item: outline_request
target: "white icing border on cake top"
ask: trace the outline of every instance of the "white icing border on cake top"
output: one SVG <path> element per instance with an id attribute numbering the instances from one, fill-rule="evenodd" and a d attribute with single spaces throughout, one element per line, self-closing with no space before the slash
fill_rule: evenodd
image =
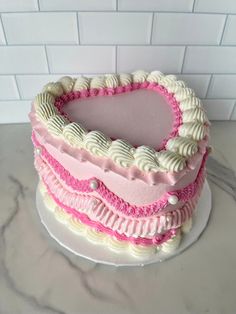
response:
<path id="1" fill-rule="evenodd" d="M 109 74 L 92 78 L 82 77 L 75 79 L 68 76 L 62 77 L 57 83 L 49 83 L 43 88 L 43 92 L 37 95 L 34 101 L 34 105 L 37 119 L 44 123 L 49 133 L 54 136 L 62 138 L 71 146 L 79 149 L 83 148 L 96 157 L 102 157 L 111 159 L 117 165 L 124 168 L 135 166 L 140 170 L 144 172 L 179 172 L 185 168 L 187 160 L 198 152 L 198 142 L 205 138 L 208 133 L 209 122 L 202 107 L 200 99 L 196 97 L 194 91 L 186 86 L 184 82 L 179 80 L 173 75 L 165 75 L 158 71 L 154 71 L 150 73 L 143 71 L 137 71 L 132 74 Z M 60 114 L 54 105 L 56 98 L 73 91 L 79 92 L 93 88 L 97 89 L 108 88 L 117 88 L 120 86 L 126 86 L 132 83 L 144 83 L 144 82 L 157 84 L 166 88 L 169 93 L 173 93 L 175 98 L 179 102 L 179 106 L 182 112 L 182 124 L 178 129 L 178 136 L 168 140 L 164 150 L 156 151 L 150 147 L 143 145 L 136 148 L 126 141 L 121 139 L 112 140 L 101 132 L 96 130 L 88 132 L 80 123 L 68 121 L 64 116 Z"/>

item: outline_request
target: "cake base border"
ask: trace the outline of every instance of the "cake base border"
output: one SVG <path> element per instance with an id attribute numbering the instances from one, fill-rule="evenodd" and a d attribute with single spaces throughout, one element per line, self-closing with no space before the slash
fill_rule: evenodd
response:
<path id="1" fill-rule="evenodd" d="M 154 255 L 148 258 L 139 259 L 126 252 L 122 253 L 115 253 L 105 246 L 100 245 L 96 245 L 87 240 L 85 237 L 77 235 L 70 230 L 63 224 L 56 220 L 55 216 L 53 214 L 45 205 L 41 194 L 39 190 L 39 186 L 37 187 L 36 196 L 36 206 L 42 223 L 51 237 L 55 240 L 63 247 L 73 253 L 81 257 L 83 257 L 97 263 L 116 266 L 142 266 L 163 261 L 178 255 L 188 248 L 194 243 L 196 242 L 206 227 L 209 219 L 212 207 L 211 191 L 208 182 L 205 181 L 202 192 L 195 210 L 194 221 L 193 226 L 189 233 L 183 235 L 180 245 L 176 250 L 170 253 L 158 252 Z"/>

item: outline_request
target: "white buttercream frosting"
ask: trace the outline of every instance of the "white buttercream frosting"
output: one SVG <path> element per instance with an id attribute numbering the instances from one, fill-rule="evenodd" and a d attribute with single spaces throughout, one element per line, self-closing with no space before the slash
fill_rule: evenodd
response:
<path id="1" fill-rule="evenodd" d="M 142 245 L 130 244 L 129 249 L 131 254 L 137 258 L 141 259 L 146 258 L 148 258 L 152 256 L 156 253 L 156 247 L 154 245 L 146 246 Z"/>
<path id="2" fill-rule="evenodd" d="M 166 145 L 166 148 L 171 151 L 179 154 L 186 157 L 190 157 L 194 155 L 198 150 L 198 147 L 197 142 L 191 139 L 182 137 L 176 137 L 169 140 L 168 141 Z"/>
<path id="3" fill-rule="evenodd" d="M 57 205 L 47 192 L 45 192 L 43 198 L 44 196 L 44 202 L 46 206 L 50 211 L 54 212 L 57 206 Z"/>
<path id="4" fill-rule="evenodd" d="M 160 84 L 166 87 L 169 85 L 173 84 L 173 83 L 175 84 L 177 80 L 177 77 L 174 75 L 163 75 L 160 79 Z"/>
<path id="5" fill-rule="evenodd" d="M 186 87 L 186 84 L 182 81 L 176 80 L 172 80 L 169 78 L 168 80 L 162 79 L 160 83 L 162 85 L 170 92 L 172 93 L 176 93 L 179 89 Z"/>
<path id="6" fill-rule="evenodd" d="M 73 88 L 74 91 L 80 91 L 85 90 L 90 88 L 90 79 L 86 77 L 80 76 L 82 77 L 79 77 L 75 80 Z"/>
<path id="7" fill-rule="evenodd" d="M 188 137 L 193 139 L 197 141 L 202 140 L 206 134 L 206 128 L 202 123 L 196 122 L 190 122 L 182 124 L 179 128 L 179 135 L 183 137 Z"/>
<path id="8" fill-rule="evenodd" d="M 201 107 L 202 106 L 201 101 L 200 99 L 194 96 L 190 96 L 192 97 L 187 97 L 189 98 L 182 100 L 184 101 L 181 101 L 179 105 L 181 110 L 183 111 L 191 109 L 198 107 Z"/>
<path id="9" fill-rule="evenodd" d="M 182 88 L 183 87 L 179 87 L 175 93 L 175 97 L 177 101 L 182 101 L 186 99 L 191 96 L 195 96 L 195 95 L 194 91 L 190 88 L 186 87 Z"/>
<path id="10" fill-rule="evenodd" d="M 148 76 L 148 72 L 146 72 L 142 70 L 139 70 L 132 73 L 133 78 L 133 82 L 137 83 L 141 83 L 145 82 Z"/>
<path id="11" fill-rule="evenodd" d="M 105 77 L 105 83 L 108 88 L 115 88 L 119 86 L 119 82 L 118 77 L 116 74 L 106 74 Z"/>
<path id="12" fill-rule="evenodd" d="M 164 74 L 162 72 L 158 71 L 152 71 L 147 77 L 147 81 L 151 83 L 158 83 L 158 84 L 160 83 L 162 78 Z"/>
<path id="13" fill-rule="evenodd" d="M 40 179 L 39 183 L 39 187 L 40 193 L 43 195 L 41 196 L 45 196 L 49 193 L 47 193 L 47 189 L 45 185 L 45 183 L 44 185 L 41 179 Z"/>
<path id="14" fill-rule="evenodd" d="M 41 93 L 36 96 L 34 100 L 34 104 L 36 109 L 40 107 L 41 105 L 45 104 L 49 104 L 53 106 L 55 101 L 55 97 L 52 94 L 44 92 L 45 93 Z"/>
<path id="15" fill-rule="evenodd" d="M 147 146 L 144 146 L 144 145 L 137 148 L 134 154 L 134 158 L 135 158 L 134 164 L 142 171 L 148 172 L 153 171 L 158 171 L 160 167 L 159 166 L 158 161 L 155 154 L 155 150 Z"/>
<path id="16" fill-rule="evenodd" d="M 87 226 L 82 223 L 81 223 L 79 219 L 73 216 L 72 215 L 68 221 L 68 225 L 67 225 L 70 230 L 77 234 L 84 234 L 86 232 Z"/>
<path id="17" fill-rule="evenodd" d="M 59 115 L 54 115 L 56 116 L 52 116 L 47 122 L 47 126 L 50 133 L 56 136 L 58 136 L 62 134 L 63 129 L 68 122 L 63 116 Z"/>
<path id="18" fill-rule="evenodd" d="M 58 206 L 57 205 L 54 211 L 54 212 L 56 219 L 62 223 L 67 224 L 68 220 L 70 219 L 70 215 L 62 208 Z"/>
<path id="19" fill-rule="evenodd" d="M 87 131 L 83 126 L 78 123 L 74 122 L 72 122 L 64 127 L 63 130 L 63 136 L 66 141 L 72 146 L 77 147 L 82 147 L 84 138 L 87 133 Z"/>
<path id="20" fill-rule="evenodd" d="M 74 79 L 68 76 L 63 76 L 65 77 L 60 78 L 59 82 L 60 82 L 65 93 L 68 93 L 72 91 L 74 83 Z"/>
<path id="21" fill-rule="evenodd" d="M 97 76 L 93 78 L 92 77 L 90 84 L 90 88 L 95 88 L 97 89 L 106 87 L 105 80 L 104 76 Z"/>
<path id="22" fill-rule="evenodd" d="M 208 122 L 208 120 L 205 113 L 203 109 L 199 107 L 197 107 L 195 108 L 189 109 L 183 112 L 182 119 L 184 123 L 187 122 L 199 122 L 203 123 Z"/>
<path id="23" fill-rule="evenodd" d="M 60 97 L 64 92 L 62 85 L 60 82 L 51 82 L 47 84 L 46 84 L 43 89 L 43 92 L 47 92 L 51 94 L 56 97 Z"/>
<path id="24" fill-rule="evenodd" d="M 129 85 L 133 82 L 132 75 L 127 73 L 121 73 L 119 76 L 120 85 L 123 86 Z"/>
<path id="25" fill-rule="evenodd" d="M 174 251 L 178 248 L 181 241 L 181 233 L 178 231 L 176 235 L 167 241 L 162 244 L 161 247 L 162 251 L 166 253 L 170 253 Z"/>
<path id="26" fill-rule="evenodd" d="M 181 227 L 181 230 L 184 234 L 189 233 L 192 228 L 192 217 L 186 221 Z"/>
<path id="27" fill-rule="evenodd" d="M 162 167 L 167 170 L 173 172 L 178 172 L 184 169 L 186 162 L 184 157 L 178 154 L 174 153 L 170 151 L 162 151 L 161 154 L 158 154 L 158 160 L 161 166 Z"/>
<path id="28" fill-rule="evenodd" d="M 102 156 L 106 156 L 109 148 L 112 142 L 112 141 L 101 132 L 99 131 L 91 131 L 85 136 L 84 143 L 84 147 L 94 155 L 102 157 Z"/>
<path id="29" fill-rule="evenodd" d="M 126 241 L 122 241 L 117 239 L 117 238 L 110 236 L 111 237 L 107 237 L 107 242 L 106 242 L 110 249 L 115 252 L 118 253 L 123 252 L 126 248 L 127 250 L 128 245 Z"/>
<path id="30" fill-rule="evenodd" d="M 135 72 L 131 75 L 126 73 L 118 75 L 114 74 L 107 74 L 104 76 L 98 76 L 91 79 L 86 77 L 81 77 L 74 79 L 68 76 L 64 76 L 57 83 L 49 83 L 43 88 L 43 92 L 35 97 L 34 101 L 36 112 L 36 116 L 42 121 L 48 125 L 48 130 L 54 135 L 59 136 L 62 134 L 66 142 L 75 147 L 84 148 L 90 152 L 95 156 L 111 158 L 116 164 L 122 167 L 130 167 L 134 165 L 140 170 L 145 172 L 168 171 L 180 171 L 186 166 L 185 159 L 194 155 L 197 151 L 197 141 L 202 140 L 208 131 L 207 125 L 209 122 L 204 111 L 201 107 L 201 101 L 195 95 L 192 89 L 186 87 L 185 82 L 177 80 L 176 76 L 172 75 L 165 75 L 158 71 L 154 71 L 150 73 L 141 70 Z M 179 137 L 176 137 L 168 141 L 166 146 L 167 150 L 156 153 L 154 149 L 146 146 L 142 146 L 135 148 L 124 140 L 119 140 L 111 141 L 111 139 L 99 131 L 93 131 L 89 132 L 79 124 L 74 122 L 70 123 L 60 114 L 54 105 L 55 98 L 72 90 L 77 91 L 87 90 L 90 88 L 114 88 L 129 85 L 133 82 L 137 82 L 141 83 L 146 81 L 159 84 L 165 87 L 169 92 L 173 93 L 179 104 L 182 114 L 183 123 L 178 130 Z"/>
<path id="31" fill-rule="evenodd" d="M 108 154 L 109 156 L 114 162 L 120 166 L 124 167 L 128 167 L 132 164 L 134 159 L 133 154 L 135 150 L 127 141 L 122 140 L 118 139 L 118 140 L 113 141 L 108 151 Z"/>
<path id="32" fill-rule="evenodd" d="M 102 232 L 96 230 L 96 229 L 88 227 L 87 230 L 86 234 L 86 238 L 91 242 L 95 244 L 103 244 L 103 242 L 106 238 L 106 235 Z"/>
<path id="33" fill-rule="evenodd" d="M 52 117 L 58 114 L 58 113 L 57 109 L 51 104 L 49 103 L 43 103 L 36 109 L 36 113 L 40 120 L 44 122 L 44 123 L 46 122 Z"/>

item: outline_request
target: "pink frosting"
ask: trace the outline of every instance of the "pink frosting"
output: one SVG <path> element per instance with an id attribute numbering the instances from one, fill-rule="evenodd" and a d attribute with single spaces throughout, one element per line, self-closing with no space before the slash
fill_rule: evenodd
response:
<path id="1" fill-rule="evenodd" d="M 68 186 L 63 186 L 50 167 L 41 157 L 36 156 L 35 163 L 36 168 L 39 174 L 50 190 L 51 194 L 56 195 L 56 198 L 63 204 L 79 211 L 85 211 L 89 218 L 95 220 L 109 228 L 116 229 L 117 232 L 122 234 L 126 233 L 130 235 L 142 236 L 150 236 L 174 228 L 178 227 L 188 219 L 191 217 L 197 199 L 201 191 L 205 176 L 203 172 L 198 178 L 199 182 L 198 181 L 199 188 L 194 198 L 184 203 L 184 205 L 180 208 L 159 216 L 151 217 L 145 219 L 141 218 L 135 219 L 124 217 L 105 205 L 102 199 L 82 193 L 78 194 L 77 193 L 68 191 Z"/>
<path id="2" fill-rule="evenodd" d="M 191 217 L 202 188 L 205 176 L 205 161 L 207 156 L 206 149 L 208 137 L 199 143 L 199 152 L 189 159 L 185 169 L 177 173 L 166 172 L 144 173 L 134 166 L 127 169 L 118 166 L 110 158 L 102 158 L 93 156 L 85 150 L 72 147 L 62 139 L 53 137 L 36 117 L 33 106 L 30 117 L 34 131 L 32 137 L 35 146 L 41 148 L 41 156 L 35 156 L 35 165 L 50 195 L 57 204 L 70 214 L 74 216 L 87 225 L 119 239 L 142 245 L 160 244 L 171 238 L 185 221 Z M 182 122 L 182 113 L 173 94 L 168 92 L 166 88 L 155 83 L 133 83 L 123 87 L 82 90 L 81 92 L 73 92 L 65 94 L 56 99 L 56 106 L 62 115 L 68 116 L 63 107 L 67 103 L 76 99 L 86 99 L 101 96 L 110 96 L 137 90 L 147 89 L 152 90 L 163 96 L 172 109 L 174 120 L 171 132 L 166 137 L 165 131 L 162 137 L 161 144 L 157 141 L 156 151 L 164 149 L 168 140 L 178 135 L 178 129 Z M 173 194 L 179 198 L 178 205 L 168 205 L 168 197 Z M 90 186 L 90 182 L 95 179 L 99 185 L 95 191 Z M 104 173 L 103 170 L 111 170 L 111 173 Z M 137 203 L 129 202 L 136 199 Z M 87 162 L 82 164 L 83 160 Z"/>
<path id="3" fill-rule="evenodd" d="M 118 216 L 105 206 L 101 200 L 82 194 L 81 195 L 70 193 L 64 189 L 45 163 L 37 157 L 35 161 L 35 165 L 44 183 L 47 187 L 48 192 L 57 204 L 64 209 L 70 214 L 79 219 L 84 223 L 106 233 L 111 234 L 111 231 L 117 235 L 119 235 L 119 239 L 127 240 L 128 234 L 133 235 L 135 234 L 136 243 L 140 243 L 144 238 L 145 242 L 154 243 L 157 241 L 157 235 L 158 233 L 166 234 L 166 230 L 172 231 L 183 224 L 188 219 L 191 217 L 201 190 L 204 181 L 203 177 L 201 181 L 201 186 L 195 198 L 190 201 L 186 202 L 182 208 L 162 216 L 150 219 L 145 221 L 140 219 L 139 221 L 127 219 Z M 150 237 L 147 232 L 154 234 L 154 236 Z M 143 235 L 147 235 L 146 239 Z"/>
<path id="4" fill-rule="evenodd" d="M 33 106 L 30 115 L 30 117 L 34 132 L 37 136 L 37 139 L 47 147 L 47 150 L 69 170 L 75 177 L 78 172 L 80 173 L 80 178 L 92 172 L 97 173 L 97 176 L 104 177 L 104 182 L 110 181 L 110 189 L 118 191 L 120 183 L 120 193 L 127 191 L 127 198 L 133 197 L 133 202 L 142 203 L 139 199 L 142 195 L 143 204 L 151 202 L 150 198 L 154 200 L 159 197 L 159 190 L 164 185 L 170 188 L 183 180 L 187 182 L 185 185 L 194 180 L 206 149 L 208 138 L 205 139 L 199 142 L 199 151 L 192 157 L 188 161 L 186 168 L 179 172 L 143 172 L 134 166 L 128 168 L 123 168 L 117 165 L 109 158 L 102 158 L 94 156 L 85 150 L 72 147 L 61 138 L 57 138 L 49 134 L 43 123 L 38 120 L 35 115 L 34 107 Z M 131 188 L 131 183 L 127 189 L 128 182 L 133 183 Z M 125 178 L 122 181 L 120 177 Z M 144 184 L 140 184 L 142 180 Z M 131 191 L 133 186 L 133 192 Z"/>
<path id="5" fill-rule="evenodd" d="M 72 176 L 69 171 L 64 168 L 57 160 L 50 155 L 47 151 L 38 141 L 33 132 L 32 139 L 35 146 L 41 149 L 41 153 L 43 157 L 47 162 L 54 170 L 63 181 L 75 191 L 90 193 L 94 191 L 90 186 L 90 182 L 95 179 L 98 184 L 98 188 L 96 189 L 96 193 L 103 199 L 105 200 L 117 210 L 121 212 L 127 216 L 138 217 L 144 217 L 151 216 L 156 214 L 160 211 L 166 208 L 168 204 L 168 197 L 171 195 L 176 195 L 180 201 L 186 201 L 194 197 L 198 190 L 203 173 L 207 154 L 206 153 L 203 159 L 202 165 L 195 181 L 191 183 L 187 186 L 182 189 L 165 193 L 162 197 L 153 203 L 146 206 L 136 206 L 129 203 L 120 198 L 111 191 L 105 186 L 103 182 L 95 178 L 91 178 L 86 180 L 79 180 Z"/>
<path id="6" fill-rule="evenodd" d="M 65 112 L 63 107 L 68 103 L 76 99 L 80 100 L 97 97 L 98 96 L 112 96 L 112 95 L 125 93 L 137 90 L 152 90 L 158 94 L 163 96 L 172 109 L 174 118 L 173 127 L 168 136 L 163 139 L 160 145 L 155 145 L 158 151 L 164 149 L 166 144 L 169 139 L 175 137 L 178 133 L 178 128 L 182 122 L 182 115 L 181 111 L 179 107 L 179 102 L 175 98 L 173 93 L 169 93 L 167 89 L 163 86 L 153 83 L 143 82 L 145 83 L 133 83 L 127 86 L 121 86 L 114 88 L 87 89 L 80 92 L 76 91 L 76 92 L 73 91 L 69 93 L 64 94 L 60 97 L 56 99 L 55 106 L 57 107 L 61 114 L 65 116 L 71 121 L 70 116 Z M 157 134 L 156 137 L 158 139 L 159 134 Z M 80 107 L 81 111 L 84 108 Z"/>

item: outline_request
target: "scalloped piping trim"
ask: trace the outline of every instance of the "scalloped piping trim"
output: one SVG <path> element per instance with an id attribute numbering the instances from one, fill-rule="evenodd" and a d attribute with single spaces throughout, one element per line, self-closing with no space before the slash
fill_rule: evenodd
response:
<path id="1" fill-rule="evenodd" d="M 186 201 L 194 197 L 199 189 L 204 171 L 206 161 L 208 153 L 206 152 L 203 158 L 202 163 L 196 178 L 194 182 L 190 183 L 189 185 L 184 188 L 180 190 L 168 192 L 160 199 L 153 203 L 145 206 L 140 206 L 132 205 L 120 198 L 111 191 L 105 186 L 103 182 L 95 178 L 91 178 L 87 180 L 79 180 L 74 177 L 54 158 L 47 151 L 44 146 L 42 146 L 36 138 L 35 134 L 33 132 L 32 136 L 32 140 L 35 147 L 41 149 L 41 155 L 47 162 L 52 168 L 59 177 L 61 179 L 69 186 L 76 191 L 88 193 L 95 192 L 104 199 L 112 206 L 118 211 L 128 216 L 140 218 L 141 217 L 145 217 L 155 215 L 169 205 L 168 200 L 169 196 L 173 195 L 177 196 L 179 201 Z M 98 184 L 97 190 L 93 190 L 90 186 L 90 182 L 95 179 Z"/>
<path id="2" fill-rule="evenodd" d="M 166 233 L 161 235 L 157 235 L 154 237 L 150 239 L 151 238 L 142 238 L 140 237 L 136 238 L 131 236 L 127 236 L 124 234 L 120 234 L 116 231 L 104 226 L 99 222 L 91 220 L 86 214 L 79 212 L 75 209 L 62 203 L 50 190 L 50 189 L 42 177 L 43 184 L 46 186 L 47 191 L 49 195 L 58 206 L 62 208 L 69 214 L 75 217 L 81 221 L 83 223 L 93 228 L 110 236 L 114 236 L 117 239 L 123 241 L 127 241 L 131 243 L 143 245 L 147 246 L 155 244 L 155 245 L 159 245 L 165 242 L 173 237 L 176 233 L 176 229 L 172 229 L 167 231 Z"/>
<path id="3" fill-rule="evenodd" d="M 152 236 L 158 232 L 158 233 L 172 229 L 175 229 L 181 225 L 191 217 L 202 188 L 204 181 L 204 176 L 202 179 L 201 186 L 195 198 L 190 201 L 185 203 L 184 206 L 179 209 L 167 213 L 167 214 L 146 220 L 138 219 L 140 220 L 133 220 L 129 218 L 122 217 L 115 213 L 110 209 L 100 200 L 92 196 L 75 194 L 68 191 L 64 188 L 45 162 L 41 158 L 37 157 L 35 160 L 35 166 L 42 180 L 47 187 L 47 189 L 51 196 L 58 201 L 61 207 L 66 209 L 70 208 L 74 212 L 81 212 L 87 215 L 89 219 L 98 221 L 103 225 L 113 230 L 115 229 L 120 234 L 124 234 L 127 236 L 133 235 L 140 236 Z"/>
<path id="4" fill-rule="evenodd" d="M 73 141 L 79 141 L 79 146 L 69 143 L 72 147 L 80 149 L 82 147 L 95 157 L 100 156 L 111 159 L 112 162 L 121 168 L 126 169 L 133 167 L 140 170 L 141 172 L 154 174 L 158 172 L 166 172 L 177 173 L 186 168 L 188 158 L 197 154 L 193 150 L 191 156 L 185 155 L 184 151 L 178 153 L 178 147 L 168 150 L 157 152 L 148 147 L 148 152 L 141 149 L 142 145 L 137 148 L 120 139 L 121 143 L 116 141 L 112 141 L 98 131 L 85 132 L 80 134 L 81 140 L 75 131 L 73 125 L 73 136 Z M 175 99 L 179 111 L 179 119 L 184 118 L 184 123 L 179 122 L 178 134 L 183 138 L 188 139 L 188 137 L 195 141 L 196 145 L 201 140 L 207 136 L 209 123 L 199 100 L 191 89 L 187 88 L 183 82 L 177 81 L 175 77 L 170 75 L 165 76 L 161 73 L 151 72 L 150 74 L 139 71 L 132 75 L 128 75 L 130 79 L 125 81 L 126 86 L 119 86 L 119 80 L 122 75 L 110 75 L 108 80 L 105 85 L 109 87 L 91 89 L 92 97 L 106 90 L 108 94 L 113 94 L 115 90 L 119 93 L 131 88 L 137 89 L 141 86 L 145 86 L 145 88 L 153 88 L 160 89 Z M 63 131 L 66 127 L 70 125 L 69 121 L 62 115 L 58 115 L 58 111 L 54 104 L 55 98 L 71 92 L 79 79 L 73 79 L 69 77 L 62 77 L 59 82 L 51 83 L 44 88 L 43 93 L 38 95 L 35 100 L 35 107 L 40 109 L 40 115 L 36 109 L 36 117 L 41 119 L 43 113 L 43 123 L 45 123 L 50 134 L 56 137 L 62 137 L 66 141 Z M 75 93 L 83 97 L 90 96 L 90 79 L 82 78 L 88 82 L 80 84 L 80 91 Z M 91 147 L 87 147 L 86 141 L 89 139 Z M 75 123 L 78 128 L 80 124 Z M 92 80 L 100 78 L 94 77 Z M 103 79 L 109 76 L 104 76 Z M 173 139 L 177 138 L 174 135 Z"/>
<path id="5" fill-rule="evenodd" d="M 117 254 L 122 253 L 128 253 L 139 259 L 149 258 L 158 252 L 161 251 L 169 253 L 175 250 L 179 246 L 181 239 L 181 233 L 186 233 L 186 231 L 179 228 L 176 232 L 171 238 L 159 245 L 155 244 L 145 245 L 140 244 L 136 244 L 122 240 L 116 238 L 100 231 L 98 231 L 94 228 L 82 223 L 79 219 L 74 217 L 62 208 L 57 206 L 53 208 L 49 207 L 46 201 L 48 194 L 42 187 L 41 191 L 46 208 L 52 212 L 53 212 L 54 216 L 58 221 L 66 226 L 70 230 L 79 236 L 85 237 L 89 241 L 96 245 L 101 245 L 106 247 Z M 42 186 L 44 184 L 41 182 Z"/>
<path id="6" fill-rule="evenodd" d="M 165 98 L 167 102 L 171 107 L 174 114 L 174 120 L 172 130 L 168 136 L 168 137 L 163 139 L 159 148 L 155 151 L 159 151 L 165 149 L 165 146 L 169 139 L 174 138 L 178 133 L 178 129 L 182 122 L 182 113 L 179 107 L 179 102 L 175 99 L 174 94 L 168 92 L 166 88 L 163 86 L 153 83 L 143 82 L 145 83 L 131 83 L 130 85 L 115 87 L 117 88 L 99 88 L 101 89 L 92 88 L 88 90 L 87 89 L 79 92 L 71 92 L 63 95 L 57 98 L 54 105 L 62 115 L 66 117 L 70 122 L 72 122 L 63 110 L 63 106 L 69 102 L 78 99 L 82 99 L 91 97 L 104 96 L 109 96 L 129 92 L 141 89 L 145 89 L 152 90 L 160 94 Z"/>
<path id="7" fill-rule="evenodd" d="M 148 245 L 137 244 L 117 239 L 97 230 L 82 223 L 79 219 L 74 217 L 69 214 L 62 208 L 58 206 L 53 208 L 47 204 L 46 200 L 48 196 L 47 192 L 42 187 L 41 191 L 45 205 L 47 209 L 54 213 L 54 217 L 61 223 L 65 225 L 69 229 L 77 235 L 80 236 L 85 237 L 87 240 L 96 245 L 101 245 L 105 247 L 118 254 L 121 253 L 128 253 L 139 259 L 149 258 L 155 254 L 160 251 L 167 253 L 169 253 L 177 249 L 181 241 L 182 233 L 185 234 L 187 230 L 180 228 L 176 230 L 176 234 L 174 235 L 168 240 L 164 242 L 160 245 L 154 244 L 147 246 Z"/>

